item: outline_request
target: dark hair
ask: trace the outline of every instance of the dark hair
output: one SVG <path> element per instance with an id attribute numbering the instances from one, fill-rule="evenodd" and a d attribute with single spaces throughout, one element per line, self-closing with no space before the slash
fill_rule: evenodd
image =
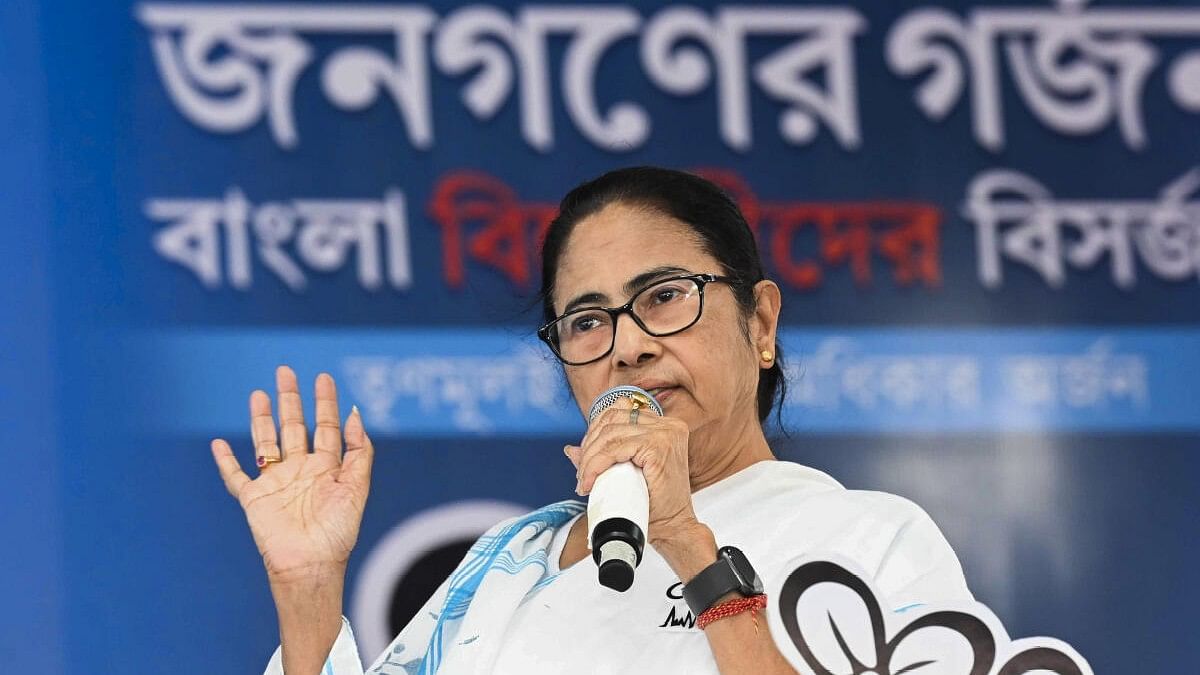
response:
<path id="1" fill-rule="evenodd" d="M 755 307 L 754 285 L 765 278 L 754 235 L 739 208 L 717 185 L 694 174 L 658 167 L 643 166 L 620 169 L 606 173 L 571 190 L 561 201 L 558 214 L 549 225 L 542 247 L 542 279 L 541 294 L 544 321 L 549 322 L 555 318 L 552 296 L 556 279 L 557 265 L 564 246 L 575 225 L 613 203 L 644 207 L 674 218 L 690 226 L 705 251 L 720 262 L 722 274 L 737 279 L 731 286 L 744 317 L 748 317 Z M 787 388 L 783 375 L 783 355 L 777 343 L 774 362 L 770 368 L 760 371 L 757 393 L 757 411 L 760 422 L 766 420 L 777 401 L 781 407 Z"/>

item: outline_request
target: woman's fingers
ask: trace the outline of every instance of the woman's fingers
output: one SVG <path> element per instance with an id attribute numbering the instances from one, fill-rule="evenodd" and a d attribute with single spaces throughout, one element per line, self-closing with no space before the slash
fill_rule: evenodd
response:
<path id="1" fill-rule="evenodd" d="M 211 450 L 221 477 L 228 491 L 234 498 L 238 498 L 243 487 L 251 481 L 241 468 L 228 443 L 222 439 L 214 439 L 211 444 Z"/>
<path id="2" fill-rule="evenodd" d="M 276 371 L 277 402 L 280 424 L 280 439 L 284 459 L 307 454 L 307 430 L 305 425 L 301 398 L 295 374 L 289 366 L 279 366 Z"/>
<path id="3" fill-rule="evenodd" d="M 685 457 L 688 429 L 682 420 L 649 414 L 640 417 L 636 424 L 630 422 L 628 409 L 610 413 L 611 409 L 596 418 L 580 446 L 567 446 L 563 449 L 577 469 L 577 492 L 587 495 L 599 475 L 616 463 L 631 461 L 644 469 L 660 464 L 667 465 L 681 452 Z"/>
<path id="4" fill-rule="evenodd" d="M 650 431 L 631 426 L 620 427 L 615 425 L 595 436 L 588 446 L 581 448 L 579 453 L 577 493 L 582 494 L 589 493 L 596 478 L 602 473 L 615 464 L 633 460 L 641 449 L 650 441 Z"/>
<path id="5" fill-rule="evenodd" d="M 583 439 L 581 440 L 580 445 L 586 447 L 595 436 L 608 426 L 612 424 L 626 424 L 630 421 L 633 402 L 626 398 L 620 398 L 611 406 L 600 413 L 595 419 L 591 421 Z"/>
<path id="6" fill-rule="evenodd" d="M 639 434 L 645 430 L 629 423 L 633 404 L 627 399 L 619 399 L 614 405 L 603 411 L 592 421 L 579 446 L 567 446 L 575 449 L 573 456 L 571 451 L 567 450 L 567 454 L 577 469 L 576 493 L 582 495 L 588 492 L 595 477 L 619 460 L 609 460 L 598 468 L 593 459 L 608 445 L 607 439 L 617 436 L 622 437 Z"/>
<path id="7" fill-rule="evenodd" d="M 582 496 L 590 492 L 597 478 L 608 469 L 617 463 L 631 461 L 636 454 L 637 448 L 624 446 L 618 448 L 619 452 L 611 454 L 607 453 L 597 453 L 585 461 L 579 472 L 579 477 L 576 488 L 576 493 Z"/>
<path id="8" fill-rule="evenodd" d="M 255 390 L 250 397 L 251 432 L 255 448 L 256 457 L 281 457 L 277 442 L 276 430 L 271 411 L 271 402 L 268 394 L 261 390 Z"/>
<path id="9" fill-rule="evenodd" d="M 327 454 L 337 461 L 341 461 L 341 429 L 338 408 L 336 386 L 332 377 L 326 373 L 322 373 L 317 376 L 315 384 L 315 395 L 316 429 L 314 439 L 314 452 Z"/>
<path id="10" fill-rule="evenodd" d="M 365 489 L 369 486 L 374 453 L 373 445 L 365 433 L 360 412 L 355 405 L 346 422 L 344 436 L 345 434 L 346 451 L 338 482 L 349 482 Z"/>

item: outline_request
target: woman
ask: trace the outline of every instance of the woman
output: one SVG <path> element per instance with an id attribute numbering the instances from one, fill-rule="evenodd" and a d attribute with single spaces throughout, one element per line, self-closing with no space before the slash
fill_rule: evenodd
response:
<path id="1" fill-rule="evenodd" d="M 887 494 L 846 490 L 824 473 L 776 459 L 761 428 L 784 386 L 776 334 L 781 300 L 779 287 L 764 277 L 753 235 L 736 206 L 715 185 L 688 173 L 645 167 L 615 171 L 578 187 L 565 197 L 543 245 L 543 297 L 546 322 L 539 333 L 562 363 L 570 389 L 581 411 L 613 385 L 632 384 L 651 391 L 662 405 L 664 416 L 635 416 L 623 405 L 611 407 L 594 420 L 580 443 L 563 449 L 578 471 L 577 494 L 588 495 L 598 475 L 617 462 L 631 461 L 643 469 L 650 496 L 648 543 L 634 586 L 622 594 L 600 586 L 589 557 L 587 516 L 580 501 L 554 504 L 489 530 L 368 673 L 516 673 L 792 673 L 757 613 L 755 589 L 708 587 L 701 583 L 735 564 L 717 548 L 734 545 L 761 578 L 778 578 L 797 555 L 820 552 L 847 558 L 866 570 L 891 606 L 970 599 L 956 556 L 927 515 L 907 500 Z M 317 377 L 314 452 L 308 453 L 298 385 L 289 368 L 277 371 L 280 434 L 278 443 L 267 393 L 251 394 L 252 430 L 262 474 L 254 481 L 241 471 L 226 441 L 214 440 L 213 453 L 227 488 L 242 504 L 266 566 L 280 621 L 281 644 L 267 672 L 361 674 L 350 626 L 341 618 L 344 572 L 366 501 L 373 450 L 356 409 L 346 421 L 343 458 L 334 381 L 326 374 Z"/>

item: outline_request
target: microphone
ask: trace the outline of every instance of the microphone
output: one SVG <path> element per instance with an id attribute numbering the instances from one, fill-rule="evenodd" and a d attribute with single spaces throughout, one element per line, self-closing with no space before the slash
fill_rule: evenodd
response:
<path id="1" fill-rule="evenodd" d="M 631 462 L 621 462 L 607 469 L 595 480 L 589 496 L 588 519 L 592 526 L 588 542 L 593 558 L 597 565 L 600 584 L 620 592 L 626 591 L 633 584 L 635 567 L 641 562 L 648 525 L 649 494 L 642 470 Z M 588 416 L 589 424 L 602 412 L 623 398 L 629 399 L 637 410 L 647 409 L 662 417 L 663 409 L 650 393 L 636 386 L 623 385 L 612 388 L 601 394 L 591 406 Z"/>

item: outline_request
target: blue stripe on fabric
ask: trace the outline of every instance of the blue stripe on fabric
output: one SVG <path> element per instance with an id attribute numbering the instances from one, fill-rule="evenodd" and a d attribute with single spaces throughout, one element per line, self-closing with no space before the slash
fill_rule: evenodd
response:
<path id="1" fill-rule="evenodd" d="M 1052 329 L 783 329 L 780 334 L 790 388 L 782 419 L 792 431 L 812 433 L 975 431 L 1200 431 L 1200 409 L 1190 393 L 1200 376 L 1200 327 L 1141 327 Z M 220 436 L 245 430 L 245 399 L 254 388 L 272 388 L 274 366 L 285 362 L 296 368 L 306 391 L 318 371 L 334 374 L 345 406 L 357 402 L 371 431 L 412 436 L 510 435 L 529 436 L 583 432 L 583 419 L 565 388 L 560 367 L 542 348 L 509 329 L 418 330 L 286 330 L 157 332 L 128 338 L 126 359 L 155 373 L 135 393 L 148 414 L 136 418 L 140 431 Z"/>
<path id="2" fill-rule="evenodd" d="M 451 576 L 448 590 L 418 673 L 428 675 L 436 674 L 442 662 L 445 641 L 453 638 L 457 626 L 450 625 L 464 617 L 485 576 L 493 570 L 513 575 L 531 566 L 541 567 L 543 578 L 533 586 L 537 589 L 548 573 L 548 558 L 546 549 L 540 549 L 524 559 L 516 560 L 506 548 L 527 528 L 532 527 L 533 531 L 523 535 L 529 538 L 535 537 L 546 530 L 562 526 L 586 508 L 581 502 L 567 500 L 543 507 L 511 522 L 492 535 L 482 536 L 473 544 L 466 559 Z"/>

